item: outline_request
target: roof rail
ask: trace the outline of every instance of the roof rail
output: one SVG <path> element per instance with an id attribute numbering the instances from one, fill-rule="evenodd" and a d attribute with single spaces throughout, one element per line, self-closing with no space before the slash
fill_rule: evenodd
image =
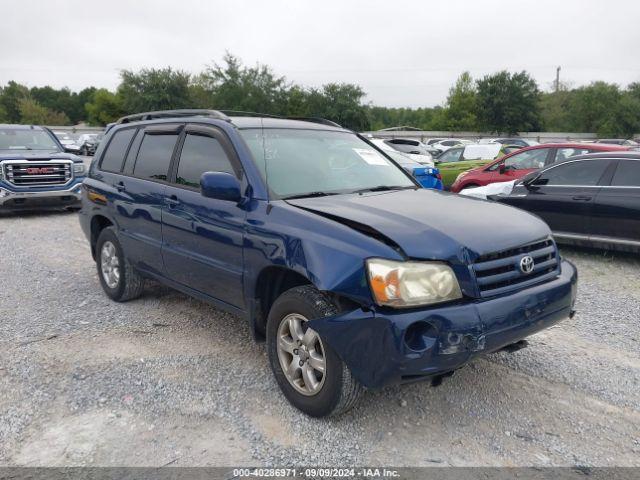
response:
<path id="1" fill-rule="evenodd" d="M 261 113 L 248 111 L 230 110 L 220 110 L 220 112 L 230 117 L 235 116 L 261 117 L 270 118 L 277 118 L 281 119 L 285 117 L 283 117 L 278 115 Z"/>
<path id="2" fill-rule="evenodd" d="M 157 119 L 166 118 L 199 116 L 215 118 L 228 121 L 229 117 L 223 113 L 217 110 L 201 109 L 179 109 L 175 110 L 169 110 L 146 112 L 129 115 L 123 117 L 117 120 L 116 124 L 123 124 L 138 121 Z"/>
<path id="3" fill-rule="evenodd" d="M 305 121 L 334 127 L 343 128 L 342 126 L 337 123 L 330 120 L 318 117 L 298 117 L 292 116 L 294 117 L 285 117 L 290 120 L 294 120 Z"/>
<path id="4" fill-rule="evenodd" d="M 286 117 L 278 115 L 246 111 L 228 110 L 221 110 L 220 112 L 230 116 L 243 116 L 258 117 L 271 118 L 304 121 L 331 126 L 342 128 L 342 126 L 332 121 L 323 118 L 317 117 L 308 117 L 288 116 Z"/>

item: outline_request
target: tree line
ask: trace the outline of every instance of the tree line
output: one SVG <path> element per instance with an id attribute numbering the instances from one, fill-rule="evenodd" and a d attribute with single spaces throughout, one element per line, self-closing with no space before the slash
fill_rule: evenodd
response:
<path id="1" fill-rule="evenodd" d="M 415 108 L 392 108 L 376 106 L 363 102 L 366 94 L 360 86 L 347 83 L 330 83 L 318 88 L 306 87 L 290 82 L 265 65 L 245 66 L 237 56 L 227 53 L 221 64 L 215 63 L 196 75 L 169 67 L 159 69 L 123 70 L 120 75 L 120 83 L 115 91 L 88 87 L 78 92 L 46 86 L 29 88 L 13 81 L 0 88 L 0 123 L 73 125 L 83 121 L 92 125 L 104 125 L 126 114 L 157 110 L 185 108 L 207 108 L 253 112 L 295 117 L 322 117 L 359 131 L 406 125 L 424 130 L 471 131 L 513 133 L 524 131 L 592 132 L 604 136 L 629 136 L 640 131 L 640 81 L 621 89 L 618 85 L 599 81 L 577 88 L 561 84 L 553 92 L 544 92 L 526 71 L 514 72 L 502 71 L 476 79 L 464 71 L 451 88 L 443 106 Z"/>

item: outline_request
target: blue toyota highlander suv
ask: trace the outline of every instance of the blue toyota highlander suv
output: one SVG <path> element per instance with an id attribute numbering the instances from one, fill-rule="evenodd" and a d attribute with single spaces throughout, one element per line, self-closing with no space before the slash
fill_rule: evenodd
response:
<path id="1" fill-rule="evenodd" d="M 81 224 L 89 241 L 103 290 L 115 301 L 125 301 L 141 296 L 145 277 L 156 280 L 245 318 L 256 339 L 266 338 L 269 361 L 280 388 L 291 403 L 311 416 L 337 414 L 352 407 L 363 390 L 428 378 L 434 385 L 475 357 L 510 345 L 573 314 L 578 274 L 572 264 L 561 259 L 547 225 L 535 216 L 507 206 L 423 188 L 407 173 L 363 137 L 328 122 L 244 116 L 235 117 L 216 111 L 167 111 L 126 116 L 110 129 L 83 184 Z"/>
<path id="2" fill-rule="evenodd" d="M 81 159 L 75 155 L 67 153 L 53 133 L 45 127 L 26 125 L 0 125 L 0 210 L 55 208 L 77 209 L 80 205 L 81 191 L 81 184 L 85 176 L 85 167 Z"/>

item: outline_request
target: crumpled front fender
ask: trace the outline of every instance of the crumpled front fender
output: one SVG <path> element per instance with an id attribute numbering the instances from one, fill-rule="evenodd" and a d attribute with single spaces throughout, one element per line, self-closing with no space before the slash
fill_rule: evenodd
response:
<path id="1" fill-rule="evenodd" d="M 387 319 L 375 316 L 373 312 L 359 309 L 346 313 L 310 321 L 308 326 L 315 330 L 325 342 L 331 346 L 348 366 L 356 379 L 362 384 L 371 388 L 384 385 L 400 369 L 404 359 L 400 352 L 398 345 L 401 340 L 402 332 Z"/>

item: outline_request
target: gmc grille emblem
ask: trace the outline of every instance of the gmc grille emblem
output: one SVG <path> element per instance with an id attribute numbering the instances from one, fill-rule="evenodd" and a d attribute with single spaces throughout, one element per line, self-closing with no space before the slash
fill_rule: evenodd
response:
<path id="1" fill-rule="evenodd" d="M 44 174 L 53 173 L 54 169 L 50 167 L 30 167 L 26 168 L 26 173 L 30 175 Z"/>

